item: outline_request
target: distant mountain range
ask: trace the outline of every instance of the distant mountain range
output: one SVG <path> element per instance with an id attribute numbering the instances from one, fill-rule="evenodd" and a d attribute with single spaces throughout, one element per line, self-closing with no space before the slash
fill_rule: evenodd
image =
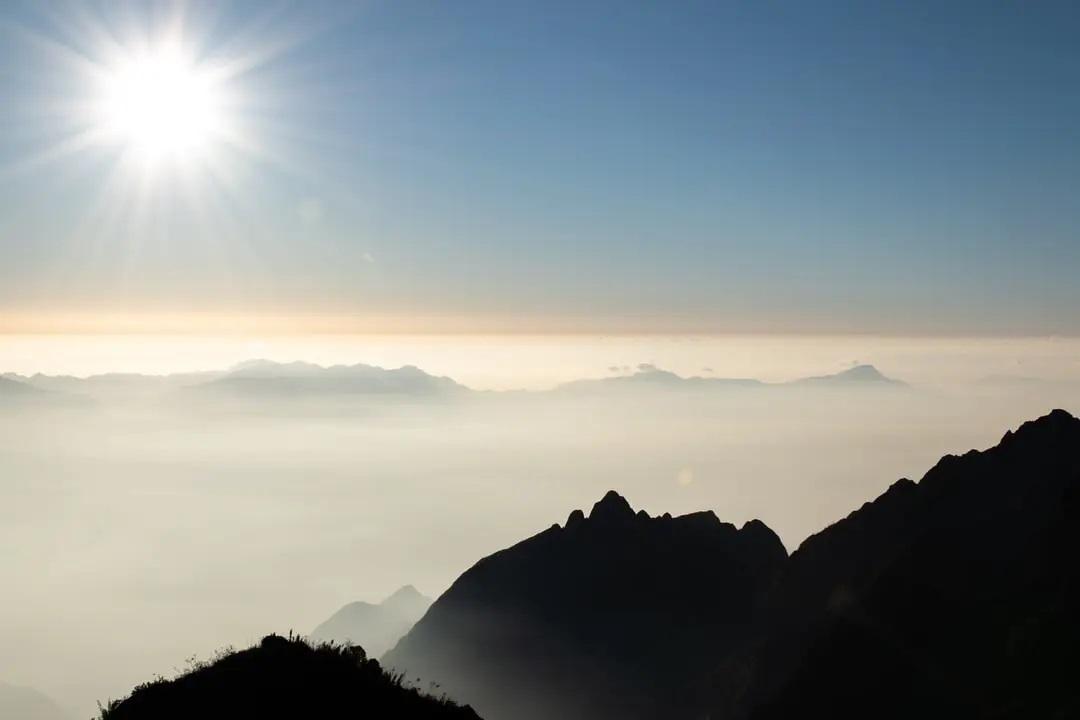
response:
<path id="1" fill-rule="evenodd" d="M 366 650 L 369 656 L 377 658 L 395 645 L 423 615 L 431 605 L 432 600 L 422 595 L 413 586 L 405 586 L 380 603 L 354 602 L 345 606 L 316 628 L 308 638 L 318 643 L 330 641 L 350 645 L 360 645 Z"/>
<path id="2" fill-rule="evenodd" d="M 699 376 L 684 377 L 649 364 L 641 364 L 635 372 L 603 378 L 578 380 L 562 384 L 555 389 L 559 392 L 635 391 L 646 389 L 660 390 L 681 389 L 699 390 L 810 387 L 908 387 L 905 383 L 885 376 L 871 365 L 858 365 L 836 374 L 801 379 L 788 382 L 769 383 L 749 378 L 722 378 Z"/>
<path id="3" fill-rule="evenodd" d="M 5 398 L 25 397 L 30 396 L 40 395 L 44 393 L 42 389 L 22 380 L 6 376 L 0 376 L 0 397 Z"/>
<path id="4" fill-rule="evenodd" d="M 48 408 L 65 408 L 80 407 L 89 405 L 87 397 L 44 389 L 17 376 L 6 375 L 0 377 L 0 409 L 13 406 L 22 409 L 47 407 Z"/>
<path id="5" fill-rule="evenodd" d="M 630 374 L 620 374 L 603 378 L 577 380 L 562 384 L 555 389 L 558 393 L 606 390 L 631 390 L 652 389 L 661 390 L 677 388 L 711 389 L 724 388 L 758 388 L 766 385 L 759 380 L 753 379 L 701 377 L 699 376 L 685 377 L 649 364 L 641 364 Z"/>
<path id="6" fill-rule="evenodd" d="M 443 396 L 468 392 L 467 388 L 449 378 L 433 376 L 413 366 L 388 369 L 362 364 L 325 367 L 309 363 L 297 362 L 281 364 L 268 361 L 249 361 L 235 367 L 220 377 L 198 385 L 190 386 L 190 390 L 225 392 L 244 395 L 280 396 L 299 395 L 370 395 Z"/>
<path id="7" fill-rule="evenodd" d="M 442 685 L 453 696 L 468 700 L 489 720 L 660 718 L 751 720 L 900 718 L 1066 718 L 1080 715 L 1080 687 L 1074 678 L 1080 624 L 1080 421 L 1059 410 L 1010 432 L 992 450 L 945 457 L 917 483 L 902 479 L 876 500 L 808 540 L 789 557 L 773 532 L 757 521 L 738 529 L 708 513 L 656 518 L 632 510 L 624 498 L 610 492 L 586 515 L 576 510 L 566 522 L 486 558 L 462 575 L 384 659 L 387 665 Z"/>
<path id="8" fill-rule="evenodd" d="M 70 720 L 54 701 L 36 690 L 29 688 L 15 686 L 0 682 L 0 717 L 4 720 Z"/>
<path id="9" fill-rule="evenodd" d="M 302 362 L 279 363 L 266 360 L 250 360 L 225 370 L 164 375 L 108 374 L 85 377 L 7 374 L 0 377 L 0 396 L 31 395 L 34 390 L 48 391 L 56 397 L 63 395 L 110 399 L 216 398 L 281 399 L 297 398 L 400 397 L 445 399 L 465 397 L 480 393 L 447 377 L 435 376 L 411 365 L 390 369 L 365 364 L 325 366 Z M 699 377 L 685 377 L 644 363 L 633 372 L 603 378 L 578 380 L 560 385 L 549 392 L 562 395 L 575 394 L 589 395 L 617 391 L 631 391 L 688 389 L 702 391 L 725 389 L 822 386 L 827 387 L 904 387 L 904 383 L 885 377 L 871 365 L 860 365 L 836 374 L 783 383 L 767 383 L 754 379 Z M 485 395 L 519 394 L 484 392 Z"/>

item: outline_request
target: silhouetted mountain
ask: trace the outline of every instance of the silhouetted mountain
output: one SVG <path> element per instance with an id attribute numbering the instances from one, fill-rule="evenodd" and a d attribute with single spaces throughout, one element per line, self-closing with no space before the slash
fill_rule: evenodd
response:
<path id="1" fill-rule="evenodd" d="M 377 394 L 381 395 L 440 396 L 468 392 L 468 388 L 447 377 L 433 376 L 412 365 L 391 369 L 362 364 L 325 367 L 305 362 L 282 363 L 260 360 L 246 362 L 234 367 L 223 376 L 197 386 L 200 391 L 212 390 L 244 395 L 267 396 Z"/>
<path id="2" fill-rule="evenodd" d="M 864 385 L 905 386 L 905 383 L 885 376 L 872 365 L 857 365 L 839 373 L 835 374 L 805 378 L 795 381 L 791 384 L 800 385 Z"/>
<path id="3" fill-rule="evenodd" d="M 777 536 L 759 521 L 746 524 L 741 530 L 706 511 L 680 517 L 650 517 L 643 511 L 635 513 L 625 499 L 611 491 L 586 515 L 574 510 L 563 527 L 558 525 L 481 561 L 464 573 L 384 659 L 387 666 L 407 670 L 409 676 L 440 683 L 450 695 L 470 702 L 489 719 L 565 718 L 569 720 L 642 717 L 648 715 L 720 649 L 734 643 L 787 554 Z"/>
<path id="4" fill-rule="evenodd" d="M 61 710 L 57 704 L 43 694 L 33 689 L 15 686 L 0 682 L 0 717 L 4 720 L 67 720 L 68 716 Z"/>
<path id="5" fill-rule="evenodd" d="M 310 636 L 312 641 L 321 642 L 330 641 L 352 645 L 357 644 L 363 646 L 371 657 L 377 658 L 393 647 L 423 615 L 433 602 L 411 586 L 405 586 L 380 603 L 354 602 L 345 606 L 315 629 Z"/>
<path id="6" fill-rule="evenodd" d="M 310 645 L 298 639 L 267 636 L 254 648 L 227 654 L 174 680 L 161 680 L 137 687 L 130 697 L 112 705 L 102 713 L 102 720 L 235 720 L 242 718 L 265 720 L 319 720 L 335 718 L 478 720 L 476 712 L 443 699 L 432 698 L 402 684 L 400 677 L 386 673 L 376 660 L 367 659 L 362 649 Z"/>
<path id="7" fill-rule="evenodd" d="M 917 483 L 901 479 L 879 498 L 805 542 L 788 560 L 744 650 L 728 657 L 711 684 L 712 698 L 697 715 L 742 720 L 775 720 L 799 717 L 860 718 L 1063 718 L 1080 716 L 1080 686 L 1075 682 L 1080 631 L 1080 421 L 1059 410 L 1010 432 L 992 450 L 945 457 Z"/>

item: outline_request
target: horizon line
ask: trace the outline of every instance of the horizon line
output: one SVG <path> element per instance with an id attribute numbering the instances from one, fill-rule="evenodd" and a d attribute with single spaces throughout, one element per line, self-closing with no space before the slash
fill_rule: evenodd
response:
<path id="1" fill-rule="evenodd" d="M 0 312 L 0 337 L 25 336 L 192 336 L 216 337 L 379 336 L 465 336 L 666 337 L 863 337 L 917 339 L 1080 339 L 1080 328 L 1002 326 L 994 329 L 979 323 L 971 325 L 943 322 L 925 326 L 851 321 L 830 322 L 793 317 L 755 320 L 726 317 L 709 318 L 686 313 L 566 314 L 445 314 L 390 312 L 349 313 L 338 311 L 189 312 L 149 311 L 131 313 L 103 311 L 66 312 L 16 311 Z"/>

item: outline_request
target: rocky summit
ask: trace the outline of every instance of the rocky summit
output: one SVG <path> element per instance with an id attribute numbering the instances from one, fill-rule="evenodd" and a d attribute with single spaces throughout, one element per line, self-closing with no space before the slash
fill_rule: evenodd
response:
<path id="1" fill-rule="evenodd" d="M 626 499 L 610 491 L 588 513 L 573 511 L 566 522 L 486 558 L 462 575 L 385 659 L 386 664 L 440 685 L 452 696 L 466 699 L 486 718 L 632 718 L 653 715 L 716 650 L 735 643 L 788 554 L 776 535 L 759 521 L 737 528 L 708 511 L 676 517 L 635 512 Z"/>

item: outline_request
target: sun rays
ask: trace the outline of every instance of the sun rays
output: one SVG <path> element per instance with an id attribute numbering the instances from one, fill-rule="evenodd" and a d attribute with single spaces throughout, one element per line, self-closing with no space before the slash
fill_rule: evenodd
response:
<path id="1" fill-rule="evenodd" d="M 215 152 L 214 144 L 222 139 L 228 120 L 221 85 L 213 72 L 184 56 L 180 48 L 162 47 L 144 55 L 131 57 L 109 69 L 99 91 L 98 114 L 104 135 L 143 155 L 147 162 L 198 162 L 202 154 Z"/>
<path id="2" fill-rule="evenodd" d="M 143 257 L 184 254 L 216 276 L 230 276 L 256 256 L 251 231 L 266 214 L 255 202 L 270 177 L 299 177 L 305 128 L 291 127 L 280 109 L 289 107 L 302 90 L 295 72 L 282 82 L 274 64 L 317 32 L 271 10 L 223 20 L 215 5 L 177 2 L 157 5 L 91 5 L 83 2 L 39 7 L 38 22 L 0 28 L 25 59 L 20 69 L 27 92 L 21 99 L 21 153 L 0 162 L 0 176 L 14 182 L 44 177 L 57 197 L 78 186 L 79 202 L 64 205 L 54 265 L 70 286 L 101 259 L 110 258 L 118 291 L 134 282 Z"/>
<path id="3" fill-rule="evenodd" d="M 165 13 L 131 12 L 110 15 L 79 2 L 46 17 L 40 26 L 5 29 L 26 48 L 28 56 L 43 59 L 30 82 L 40 88 L 27 114 L 36 142 L 26 143 L 23 156 L 6 159 L 0 173 L 9 177 L 47 171 L 61 185 L 74 176 L 90 176 L 93 188 L 76 226 L 80 237 L 114 237 L 117 231 L 149 231 L 155 215 L 180 210 L 189 229 L 219 232 L 224 224 L 243 224 L 242 179 L 257 178 L 262 171 L 299 172 L 281 136 L 297 134 L 267 111 L 268 105 L 286 106 L 290 89 L 266 81 L 267 70 L 280 56 L 305 40 L 304 30 L 290 26 L 271 12 L 234 27 L 223 29 L 209 4 L 171 3 Z"/>

